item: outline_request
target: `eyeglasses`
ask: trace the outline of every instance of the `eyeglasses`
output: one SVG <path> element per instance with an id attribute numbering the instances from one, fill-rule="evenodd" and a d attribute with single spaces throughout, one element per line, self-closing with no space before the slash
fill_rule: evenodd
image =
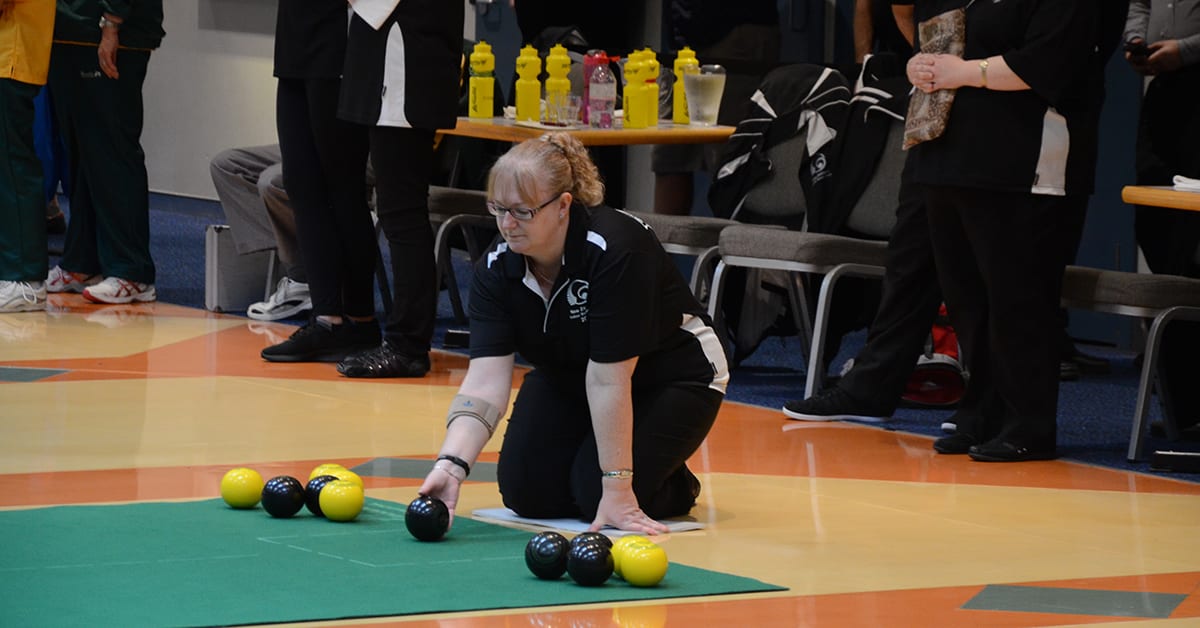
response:
<path id="1" fill-rule="evenodd" d="M 531 220 L 539 210 L 558 200 L 563 194 L 559 193 L 549 200 L 534 208 L 527 208 L 515 207 L 511 208 L 505 207 L 493 201 L 487 201 L 486 205 L 488 212 L 497 217 L 502 217 L 506 212 L 512 215 L 516 220 L 523 221 Z"/>

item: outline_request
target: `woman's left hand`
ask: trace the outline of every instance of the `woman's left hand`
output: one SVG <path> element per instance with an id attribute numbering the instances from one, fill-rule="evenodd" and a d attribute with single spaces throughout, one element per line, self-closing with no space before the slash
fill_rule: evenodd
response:
<path id="1" fill-rule="evenodd" d="M 667 527 L 646 515 L 640 508 L 630 482 L 626 480 L 614 480 L 604 479 L 605 484 L 595 519 L 588 531 L 597 532 L 606 525 L 623 530 L 653 535 L 668 532 Z M 608 485 L 611 482 L 621 484 L 614 486 Z"/>

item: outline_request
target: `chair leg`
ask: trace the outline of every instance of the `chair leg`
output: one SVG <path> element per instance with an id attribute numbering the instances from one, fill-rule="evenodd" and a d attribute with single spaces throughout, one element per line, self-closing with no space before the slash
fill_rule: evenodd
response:
<path id="1" fill-rule="evenodd" d="M 725 272 L 728 267 L 724 262 L 718 260 L 713 275 L 711 289 L 708 302 L 708 310 L 709 316 L 726 352 L 727 356 L 731 355 L 730 347 L 724 331 L 723 318 L 720 313 L 725 285 Z"/>
<path id="2" fill-rule="evenodd" d="M 276 278 L 278 255 L 277 251 L 273 251 L 269 258 L 266 276 L 266 283 L 264 291 L 264 301 L 269 300 L 276 282 Z"/>
<path id="3" fill-rule="evenodd" d="M 1167 324 L 1176 318 L 1188 320 L 1200 321 L 1200 308 L 1182 307 L 1172 307 L 1158 314 L 1151 325 L 1146 342 L 1146 348 L 1140 380 L 1129 447 L 1127 453 L 1127 460 L 1134 462 L 1142 459 L 1143 455 L 1144 441 L 1154 383 L 1159 373 L 1159 351 L 1162 335 Z M 1169 438 L 1178 438 L 1179 433 L 1172 414 L 1169 410 L 1164 413 L 1165 426 Z"/>
<path id="4" fill-rule="evenodd" d="M 825 378 L 824 359 L 825 341 L 834 288 L 838 280 L 845 275 L 868 277 L 881 277 L 885 270 L 881 267 L 857 264 L 842 264 L 835 267 L 825 275 L 822 281 L 818 297 L 816 318 L 813 326 L 812 341 L 807 369 L 805 398 L 809 398 L 818 392 Z"/>
<path id="5" fill-rule="evenodd" d="M 693 294 L 702 305 L 706 303 L 706 295 L 704 294 L 705 284 L 712 284 L 711 275 L 708 269 L 718 259 L 719 253 L 719 248 L 715 246 L 707 249 L 695 257 L 690 282 L 690 287 Z"/>

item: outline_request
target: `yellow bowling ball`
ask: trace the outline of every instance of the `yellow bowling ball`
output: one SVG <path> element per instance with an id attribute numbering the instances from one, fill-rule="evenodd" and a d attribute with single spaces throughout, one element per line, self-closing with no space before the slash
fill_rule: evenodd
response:
<path id="1" fill-rule="evenodd" d="M 648 587 L 657 585 L 664 577 L 668 569 L 669 564 L 666 553 L 661 546 L 652 543 L 648 546 L 630 546 L 625 552 L 621 560 L 622 570 L 622 576 L 629 584 L 639 587 Z"/>
<path id="2" fill-rule="evenodd" d="M 319 499 L 320 508 L 325 517 L 332 521 L 344 522 L 354 520 L 363 510 L 365 498 L 362 486 L 346 480 L 336 480 L 325 485 L 320 492 Z"/>
<path id="3" fill-rule="evenodd" d="M 348 469 L 341 468 L 339 469 L 333 469 L 328 472 L 328 475 L 332 475 L 336 477 L 340 480 L 349 481 L 361 488 L 364 486 L 362 478 L 354 472 Z"/>
<path id="4" fill-rule="evenodd" d="M 342 465 L 334 463 L 324 463 L 313 468 L 308 479 L 311 480 L 317 477 L 325 475 L 334 475 L 333 471 L 338 470 L 345 470 Z"/>
<path id="5" fill-rule="evenodd" d="M 654 545 L 648 538 L 638 535 L 628 535 L 618 538 L 614 543 L 611 552 L 614 563 L 614 574 L 622 578 L 621 565 L 621 561 L 625 553 L 633 548 Z"/>
<path id="6" fill-rule="evenodd" d="M 240 509 L 247 509 L 255 507 L 261 499 L 261 494 L 265 483 L 261 475 L 256 470 L 242 467 L 232 469 L 225 473 L 220 484 L 220 491 L 222 498 L 230 507 Z"/>

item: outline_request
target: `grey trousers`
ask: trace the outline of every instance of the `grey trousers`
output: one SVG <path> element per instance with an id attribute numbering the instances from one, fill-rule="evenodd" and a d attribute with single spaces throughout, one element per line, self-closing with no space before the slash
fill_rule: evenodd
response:
<path id="1" fill-rule="evenodd" d="M 283 184 L 280 149 L 278 145 L 228 149 L 218 154 L 210 162 L 211 177 L 231 230 L 235 246 L 239 254 L 275 249 L 287 276 L 296 282 L 307 283 L 307 278 L 299 248 L 294 212 Z"/>

